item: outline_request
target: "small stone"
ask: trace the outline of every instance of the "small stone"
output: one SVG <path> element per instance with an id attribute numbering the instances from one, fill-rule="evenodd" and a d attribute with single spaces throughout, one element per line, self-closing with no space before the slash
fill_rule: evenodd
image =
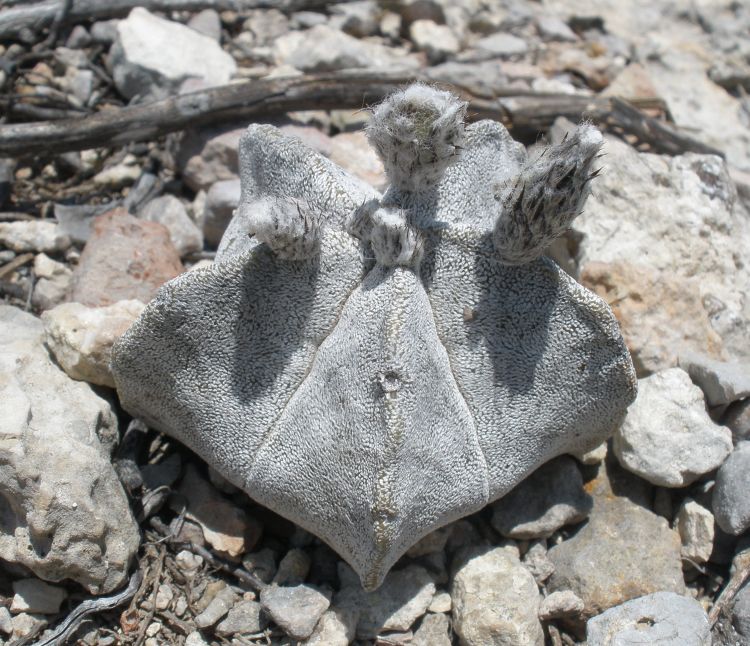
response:
<path id="1" fill-rule="evenodd" d="M 407 551 L 407 555 L 412 558 L 423 556 L 436 553 L 443 552 L 455 526 L 451 524 L 444 527 L 437 529 L 421 539 Z"/>
<path id="2" fill-rule="evenodd" d="M 170 239 L 168 230 L 162 225 L 141 220 L 130 215 L 122 209 L 117 209 L 95 218 L 92 234 L 81 255 L 80 261 L 74 272 L 71 300 L 94 307 L 108 305 L 124 300 L 138 300 L 148 304 L 163 283 L 182 273 L 183 269 L 179 256 Z"/>
<path id="3" fill-rule="evenodd" d="M 305 584 L 289 587 L 268 586 L 261 591 L 260 599 L 263 609 L 276 624 L 293 639 L 302 640 L 307 638 L 312 634 L 319 619 L 328 608 L 330 604 L 330 594 L 325 594 L 315 587 Z"/>
<path id="4" fill-rule="evenodd" d="M 36 632 L 45 626 L 47 622 L 44 616 L 26 613 L 22 613 L 13 617 L 12 621 L 13 629 L 11 636 L 12 641 L 24 638 Z"/>
<path id="5" fill-rule="evenodd" d="M 432 577 L 423 567 L 413 565 L 401 570 L 390 571 L 379 588 L 371 592 L 366 592 L 362 589 L 358 578 L 351 576 L 351 569 L 341 566 L 339 577 L 342 581 L 342 588 L 336 596 L 334 602 L 337 607 L 357 609 L 360 615 L 357 630 L 357 639 L 376 639 L 378 634 L 389 631 L 407 631 L 417 619 L 425 613 L 435 594 L 435 584 Z"/>
<path id="6" fill-rule="evenodd" d="M 0 264 L 4 264 L 9 262 L 13 260 L 17 254 L 13 251 L 8 249 L 0 250 Z"/>
<path id="7" fill-rule="evenodd" d="M 208 646 L 208 642 L 206 642 L 200 632 L 194 631 L 187 636 L 185 642 L 185 646 Z"/>
<path id="8" fill-rule="evenodd" d="M 750 641 L 750 584 L 746 583 L 739 591 L 736 595 L 732 610 L 732 623 L 739 634 Z"/>
<path id="9" fill-rule="evenodd" d="M 492 505 L 493 510 L 492 523 L 493 527 L 504 536 L 517 539 L 547 538 L 563 526 L 584 521 L 591 509 L 592 503 L 591 498 L 583 489 L 582 476 L 574 460 L 566 456 L 561 456 L 543 465 L 524 480 L 514 489 Z"/>
<path id="10" fill-rule="evenodd" d="M 262 529 L 259 523 L 219 494 L 206 480 L 201 477 L 193 465 L 189 464 L 179 490 L 186 498 L 188 502 L 186 517 L 196 522 L 200 525 L 206 540 L 215 549 L 233 556 L 238 556 L 251 549 L 259 539 Z"/>
<path id="11" fill-rule="evenodd" d="M 203 237 L 200 231 L 190 218 L 182 202 L 173 195 L 163 195 L 148 202 L 138 214 L 142 219 L 162 224 L 168 229 L 171 240 L 181 257 L 203 250 Z"/>
<path id="12" fill-rule="evenodd" d="M 244 128 L 234 128 L 229 130 L 223 129 L 210 129 L 188 133 L 182 142 L 177 157 L 177 163 L 183 179 L 189 188 L 195 191 L 203 190 L 207 191 L 217 182 L 227 180 L 237 179 L 238 173 L 238 152 L 240 136 L 244 133 Z"/>
<path id="13" fill-rule="evenodd" d="M 681 505 L 676 517 L 676 526 L 681 538 L 682 546 L 681 552 L 683 557 L 695 563 L 700 564 L 709 560 L 714 548 L 714 516 L 710 511 L 692 499 L 686 499 Z"/>
<path id="14" fill-rule="evenodd" d="M 750 440 L 750 397 L 741 401 L 735 402 L 728 407 L 721 422 L 725 426 L 729 427 L 732 432 L 734 441 L 737 442 L 744 440 Z"/>
<path id="15" fill-rule="evenodd" d="M 355 640 L 356 626 L 358 618 L 358 614 L 355 610 L 332 607 L 323 614 L 311 636 L 303 642 L 301 646 L 347 646 Z"/>
<path id="16" fill-rule="evenodd" d="M 443 614 L 430 614 L 425 615 L 410 644 L 412 646 L 451 646 L 452 642 L 450 635 L 450 621 L 447 615 Z"/>
<path id="17" fill-rule="evenodd" d="M 369 144 L 364 131 L 339 133 L 331 138 L 331 151 L 329 155 L 330 160 L 374 187 L 381 188 L 388 184 L 382 162 L 375 151 Z"/>
<path id="18" fill-rule="evenodd" d="M 582 599 L 571 590 L 561 590 L 552 593 L 542 600 L 539 609 L 539 618 L 543 621 L 549 621 L 553 619 L 576 617 L 580 615 L 584 609 L 584 603 Z"/>
<path id="19" fill-rule="evenodd" d="M 276 563 L 273 551 L 269 548 L 265 548 L 260 551 L 244 555 L 242 560 L 243 566 L 246 570 L 256 576 L 265 583 L 270 583 L 272 580 L 276 571 Z"/>
<path id="20" fill-rule="evenodd" d="M 162 624 L 158 622 L 153 622 L 146 628 L 146 633 L 147 637 L 154 637 L 160 632 L 162 628 Z"/>
<path id="21" fill-rule="evenodd" d="M 174 597 L 174 593 L 171 587 L 167 584 L 161 584 L 158 589 L 155 603 L 157 610 L 165 610 L 169 607 Z"/>
<path id="22" fill-rule="evenodd" d="M 91 42 L 91 38 L 86 28 L 82 25 L 75 25 L 71 31 L 66 41 L 65 46 L 72 49 L 80 49 L 88 46 Z"/>
<path id="23" fill-rule="evenodd" d="M 511 644 L 522 646 L 543 646 L 544 635 L 538 616 L 540 597 L 536 583 L 530 573 L 521 565 L 514 550 L 500 547 L 492 549 L 481 548 L 468 551 L 458 558 L 458 565 L 454 578 L 452 592 L 454 629 L 465 646 L 505 646 Z"/>
<path id="24" fill-rule="evenodd" d="M 229 611 L 227 615 L 216 627 L 216 632 L 219 636 L 223 636 L 227 637 L 236 634 L 253 634 L 264 630 L 268 622 L 265 616 L 262 612 L 261 604 L 252 600 L 242 600 L 235 604 Z"/>
<path id="25" fill-rule="evenodd" d="M 117 37 L 117 26 L 121 20 L 118 19 L 110 19 L 112 20 L 98 21 L 94 22 L 89 31 L 93 41 L 100 44 L 111 45 Z"/>
<path id="26" fill-rule="evenodd" d="M 60 610 L 60 606 L 67 597 L 67 592 L 62 588 L 50 585 L 38 579 L 31 578 L 13 581 L 14 596 L 12 600 L 10 610 L 15 614 L 22 612 L 44 614 L 57 614 Z"/>
<path id="27" fill-rule="evenodd" d="M 207 87 L 226 84 L 236 71 L 236 64 L 231 56 L 222 50 L 215 40 L 179 23 L 157 17 L 144 8 L 136 7 L 130 13 L 128 18 L 117 23 L 117 37 L 110 53 L 113 70 L 113 77 L 118 90 L 127 98 L 148 95 L 153 98 L 161 98 L 176 90 L 187 78 L 200 78 Z"/>
<path id="28" fill-rule="evenodd" d="M 537 30 L 544 41 L 555 41 L 574 42 L 578 40 L 578 37 L 568 25 L 565 21 L 553 15 L 545 14 L 536 18 Z"/>
<path id="29" fill-rule="evenodd" d="M 196 14 L 188 21 L 187 26 L 201 34 L 208 37 L 217 42 L 221 41 L 221 20 L 217 11 L 209 8 L 201 11 Z"/>
<path id="30" fill-rule="evenodd" d="M 583 619 L 587 619 L 632 598 L 665 590 L 681 593 L 685 591 L 680 550 L 681 544 L 679 535 L 669 527 L 666 521 L 627 498 L 614 495 L 606 479 L 601 475 L 586 486 L 594 497 L 594 507 L 588 521 L 574 536 L 550 548 L 548 555 L 556 570 L 547 583 L 547 591 L 571 590 L 584 601 Z"/>
<path id="31" fill-rule="evenodd" d="M 386 11 L 381 18 L 379 28 L 381 34 L 392 41 L 397 41 L 400 37 L 402 26 L 401 16 L 391 11 Z"/>
<path id="32" fill-rule="evenodd" d="M 499 32 L 481 39 L 474 45 L 477 50 L 488 57 L 508 58 L 525 54 L 528 50 L 528 46 L 524 40 L 509 33 Z"/>
<path id="33" fill-rule="evenodd" d="M 613 450 L 623 467 L 656 485 L 667 487 L 684 487 L 719 467 L 733 449 L 730 429 L 716 425 L 707 414 L 701 390 L 692 383 L 687 373 L 679 368 L 672 368 L 639 380 L 637 399 L 629 408 L 624 422 L 616 432 L 613 441 Z"/>
<path id="34" fill-rule="evenodd" d="M 43 313 L 42 317 L 45 327 L 45 341 L 60 365 L 71 378 L 114 388 L 115 384 L 109 367 L 112 345 L 132 324 L 144 309 L 144 305 L 139 301 L 132 300 L 119 302 L 107 307 L 91 308 L 79 303 L 65 303 Z"/>
<path id="35" fill-rule="evenodd" d="M 88 240 L 90 236 L 94 217 L 110 211 L 117 207 L 118 203 L 108 202 L 110 203 L 95 205 L 72 205 L 54 204 L 54 215 L 59 225 L 59 230 L 63 233 L 69 235 L 74 244 L 84 245 Z"/>
<path id="36" fill-rule="evenodd" d="M 451 611 L 452 605 L 450 594 L 444 591 L 436 593 L 428 608 L 429 611 L 435 613 L 446 613 Z"/>
<path id="37" fill-rule="evenodd" d="M 304 550 L 297 548 L 289 550 L 279 563 L 278 570 L 275 575 L 272 582 L 278 585 L 296 585 L 304 582 L 310 570 L 311 560 L 307 553 Z"/>
<path id="38" fill-rule="evenodd" d="M 750 396 L 750 364 L 740 363 L 731 363 L 716 361 L 707 356 L 693 353 L 680 357 L 680 367 L 687 372 L 694 383 L 701 388 L 710 407 L 728 404 Z"/>
<path id="39" fill-rule="evenodd" d="M 105 187 L 111 189 L 118 189 L 132 184 L 140 177 L 142 170 L 135 155 L 128 154 L 122 161 L 114 165 L 108 167 L 96 174 L 93 178 L 94 183 L 101 187 Z"/>
<path id="40" fill-rule="evenodd" d="M 0 633 L 3 633 L 7 635 L 11 634 L 13 629 L 12 622 L 12 618 L 10 612 L 7 607 L 3 605 L 4 606 L 0 606 Z"/>
<path id="41" fill-rule="evenodd" d="M 53 260 L 45 254 L 41 253 L 34 258 L 34 272 L 38 279 L 35 285 L 32 295 L 32 304 L 40 311 L 48 310 L 63 302 L 67 297 L 71 289 L 73 276 L 73 272 L 67 265 Z"/>
<path id="42" fill-rule="evenodd" d="M 203 558 L 199 555 L 194 554 L 188 550 L 181 550 L 175 557 L 175 561 L 181 570 L 189 574 L 194 574 L 203 564 Z"/>
<path id="43" fill-rule="evenodd" d="M 0 245 L 12 250 L 17 253 L 32 252 L 56 253 L 64 251 L 71 246 L 71 239 L 59 229 L 59 225 L 55 222 L 44 220 L 34 220 L 22 221 L 0 222 Z"/>
<path id="44" fill-rule="evenodd" d="M 206 608 L 195 617 L 195 623 L 200 629 L 204 629 L 215 624 L 225 616 L 233 606 L 237 600 L 237 595 L 230 587 L 225 586 L 215 595 Z"/>
<path id="45" fill-rule="evenodd" d="M 174 605 L 174 611 L 176 616 L 180 617 L 184 616 L 184 615 L 188 608 L 188 604 L 187 600 L 184 595 L 180 595 Z"/>
<path id="46" fill-rule="evenodd" d="M 460 51 L 460 43 L 450 28 L 445 25 L 439 25 L 430 20 L 417 20 L 411 24 L 409 32 L 411 40 L 419 51 L 425 52 L 431 64 L 437 64 Z"/>
<path id="47" fill-rule="evenodd" d="M 612 608 L 600 615 L 589 620 L 586 627 L 587 645 L 592 646 L 639 646 L 643 644 L 657 644 L 661 646 L 710 646 L 712 642 L 710 629 L 707 616 L 700 603 L 693 599 L 670 592 L 659 592 L 638 598 Z"/>
<path id="48" fill-rule="evenodd" d="M 722 530 L 733 535 L 739 535 L 750 527 L 750 461 L 750 441 L 743 441 L 738 443 L 734 450 L 718 471 L 713 493 L 712 506 L 717 523 Z"/>
<path id="49" fill-rule="evenodd" d="M 239 203 L 241 190 L 239 179 L 215 182 L 208 191 L 206 198 L 204 217 L 203 232 L 207 243 L 213 247 L 217 247 Z"/>
<path id="50" fill-rule="evenodd" d="M 530 572 L 540 587 L 551 577 L 555 570 L 554 565 L 548 556 L 548 552 L 545 539 L 540 539 L 531 542 L 529 547 L 523 557 L 523 564 Z"/>
<path id="51" fill-rule="evenodd" d="M 583 453 L 573 454 L 572 455 L 583 464 L 588 466 L 602 463 L 606 459 L 608 452 L 607 443 L 605 442 L 597 447 L 589 451 Z"/>
<path id="52" fill-rule="evenodd" d="M 358 38 L 362 38 L 373 35 L 377 32 L 381 10 L 377 3 L 372 0 L 358 0 L 351 2 L 347 2 L 330 5 L 328 9 L 333 18 L 332 25 L 346 33 Z"/>

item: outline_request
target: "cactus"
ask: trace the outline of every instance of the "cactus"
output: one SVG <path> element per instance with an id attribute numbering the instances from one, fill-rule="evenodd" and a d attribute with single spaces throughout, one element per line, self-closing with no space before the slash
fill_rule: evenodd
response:
<path id="1" fill-rule="evenodd" d="M 529 164 L 525 151 L 500 124 L 484 121 L 464 127 L 465 104 L 449 93 L 418 84 L 392 96 L 376 108 L 366 134 L 383 160 L 391 184 L 383 196 L 272 126 L 251 125 L 240 142 L 242 198 L 211 268 L 190 272 L 168 283 L 114 348 L 112 366 L 122 406 L 154 427 L 182 440 L 248 495 L 327 541 L 359 574 L 364 588 L 375 589 L 396 560 L 420 538 L 504 495 L 541 464 L 562 453 L 586 451 L 612 433 L 635 395 L 636 377 L 615 319 L 605 303 L 571 279 L 543 254 L 544 247 L 570 224 L 584 201 L 601 136 L 590 126 L 582 126 L 571 138 Z"/>

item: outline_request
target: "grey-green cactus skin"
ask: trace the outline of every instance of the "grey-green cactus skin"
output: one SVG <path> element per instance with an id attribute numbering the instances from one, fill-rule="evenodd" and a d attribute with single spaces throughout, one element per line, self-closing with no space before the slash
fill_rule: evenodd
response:
<path id="1" fill-rule="evenodd" d="M 370 137 L 393 177 L 399 163 L 441 165 L 393 182 L 384 197 L 270 126 L 251 125 L 241 142 L 242 203 L 223 240 L 214 267 L 185 274 L 167 284 L 115 347 L 112 364 L 121 401 L 128 411 L 185 443 L 251 497 L 325 540 L 359 573 L 364 588 L 375 589 L 398 558 L 424 535 L 503 496 L 539 465 L 560 454 L 591 449 L 615 430 L 637 390 L 634 370 L 616 321 L 606 304 L 540 255 L 540 245 L 569 224 L 571 214 L 548 210 L 566 201 L 579 208 L 594 155 L 574 145 L 571 179 L 561 187 L 559 171 L 541 172 L 501 125 L 486 121 L 453 130 L 464 111 L 456 108 L 450 136 L 434 147 L 429 139 L 442 133 L 400 140 L 418 147 L 403 154 L 381 138 L 392 133 L 392 122 L 375 119 Z M 528 208 L 511 195 L 520 181 L 545 182 L 552 186 L 530 186 L 538 196 L 567 189 L 570 193 Z M 390 105 L 445 106 L 445 93 L 422 88 Z M 586 129 L 578 138 L 590 144 L 599 134 Z"/>

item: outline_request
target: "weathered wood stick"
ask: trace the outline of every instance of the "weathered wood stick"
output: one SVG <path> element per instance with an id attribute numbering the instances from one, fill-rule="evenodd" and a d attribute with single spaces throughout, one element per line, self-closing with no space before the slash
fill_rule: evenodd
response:
<path id="1" fill-rule="evenodd" d="M 105 19 L 127 15 L 135 7 L 142 7 L 152 11 L 191 10 L 201 10 L 207 8 L 239 11 L 256 8 L 278 8 L 288 10 L 321 6 L 325 2 L 312 0 L 105 0 L 74 0 L 66 16 L 66 22 L 96 19 Z M 0 39 L 14 39 L 22 30 L 39 31 L 51 25 L 55 20 L 64 4 L 63 0 L 44 0 L 40 2 L 18 3 L 0 12 Z"/>
<path id="2" fill-rule="evenodd" d="M 103 146 L 114 146 L 151 139 L 190 127 L 279 115 L 293 110 L 362 108 L 379 101 L 399 87 L 421 78 L 412 74 L 386 73 L 381 71 L 354 70 L 346 72 L 260 80 L 227 85 L 172 97 L 152 103 L 106 111 L 80 118 L 4 125 L 0 127 L 0 156 L 15 157 L 42 154 L 53 154 Z M 575 95 L 524 93 L 509 89 L 496 99 L 478 98 L 463 90 L 454 87 L 469 103 L 469 119 L 474 120 L 489 118 L 497 120 L 518 131 L 528 130 L 534 132 L 548 128 L 555 118 L 562 115 L 576 121 L 584 117 L 601 122 L 611 111 L 611 99 Z"/>

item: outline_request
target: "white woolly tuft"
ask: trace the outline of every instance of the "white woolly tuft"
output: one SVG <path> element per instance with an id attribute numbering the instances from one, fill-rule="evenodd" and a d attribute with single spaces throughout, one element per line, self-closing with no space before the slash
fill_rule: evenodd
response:
<path id="1" fill-rule="evenodd" d="M 249 233 L 254 235 L 260 241 L 268 245 L 279 257 L 290 260 L 303 260 L 311 257 L 318 253 L 320 240 L 320 221 L 306 202 L 300 200 L 265 198 L 257 204 Z"/>
<path id="2" fill-rule="evenodd" d="M 397 189 L 410 191 L 421 191 L 434 186 L 459 153 L 464 140 L 464 120 L 467 104 L 449 92 L 436 89 L 424 84 L 415 84 L 402 91 L 392 94 L 377 107 L 367 128 L 368 139 L 383 161 L 389 180 Z"/>

